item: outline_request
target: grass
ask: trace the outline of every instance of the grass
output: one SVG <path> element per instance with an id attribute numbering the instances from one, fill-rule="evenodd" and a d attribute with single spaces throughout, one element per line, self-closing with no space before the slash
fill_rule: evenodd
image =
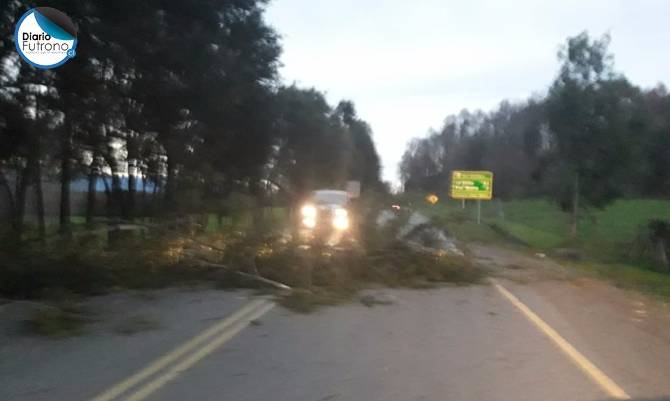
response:
<path id="1" fill-rule="evenodd" d="M 482 220 L 485 224 L 497 226 L 536 249 L 548 251 L 560 247 L 578 247 L 596 258 L 613 261 L 626 251 L 639 232 L 640 228 L 646 226 L 649 220 L 655 218 L 670 220 L 670 201 L 642 199 L 618 200 L 602 210 L 595 209 L 586 211 L 579 222 L 579 234 L 576 242 L 569 239 L 570 215 L 559 209 L 555 203 L 541 199 L 482 202 Z M 501 238 L 495 232 L 475 223 L 476 210 L 474 202 L 470 202 L 465 210 L 460 209 L 460 202 L 446 200 L 434 206 L 419 203 L 419 209 L 447 227 L 458 237 L 465 241 L 500 242 Z"/>
<path id="2" fill-rule="evenodd" d="M 547 250 L 563 246 L 577 246 L 592 256 L 606 260 L 615 260 L 627 250 L 639 232 L 640 228 L 646 226 L 649 220 L 655 218 L 670 219 L 670 201 L 658 200 L 633 199 L 616 201 L 601 211 L 597 209 L 587 211 L 579 222 L 579 234 L 576 242 L 571 241 L 568 237 L 569 214 L 561 210 L 549 201 L 539 200 L 512 201 L 503 203 L 505 214 L 504 220 L 499 216 L 491 217 L 487 215 L 487 220 L 497 223 L 535 248 Z"/>
<path id="3" fill-rule="evenodd" d="M 586 274 L 605 279 L 620 288 L 637 291 L 660 297 L 666 299 L 670 299 L 670 275 L 632 265 L 619 263 L 603 263 L 590 261 L 571 264 L 570 267 Z"/>
<path id="4" fill-rule="evenodd" d="M 454 233 L 457 238 L 467 242 L 473 241 L 509 245 L 509 236 L 519 239 L 532 249 L 550 253 L 559 248 L 569 247 L 579 249 L 584 256 L 582 261 L 568 265 L 583 273 L 603 278 L 621 287 L 670 298 L 670 274 L 653 270 L 648 261 L 632 259 L 629 251 L 641 229 L 647 225 L 650 219 L 661 219 L 670 220 L 670 201 L 649 199 L 624 199 L 616 201 L 603 210 L 587 210 L 579 221 L 579 234 L 576 242 L 569 238 L 570 215 L 559 209 L 555 203 L 541 199 L 482 202 L 482 226 L 475 223 L 475 203 L 471 202 L 465 210 L 460 208 L 460 202 L 445 200 L 434 206 L 415 200 L 420 210 Z"/>

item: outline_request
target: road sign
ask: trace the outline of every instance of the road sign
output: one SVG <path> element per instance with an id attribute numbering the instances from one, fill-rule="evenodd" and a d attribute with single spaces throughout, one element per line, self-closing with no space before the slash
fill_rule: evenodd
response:
<path id="1" fill-rule="evenodd" d="M 439 198 L 434 194 L 430 194 L 425 197 L 426 201 L 434 205 L 435 204 L 439 201 Z"/>
<path id="2" fill-rule="evenodd" d="M 492 199 L 493 177 L 493 173 L 486 171 L 452 171 L 451 190 L 451 197 L 455 199 L 464 199 L 487 200 Z"/>
<path id="3" fill-rule="evenodd" d="M 360 181 L 348 181 L 346 186 L 346 190 L 348 194 L 349 198 L 356 198 L 360 197 L 361 184 Z"/>

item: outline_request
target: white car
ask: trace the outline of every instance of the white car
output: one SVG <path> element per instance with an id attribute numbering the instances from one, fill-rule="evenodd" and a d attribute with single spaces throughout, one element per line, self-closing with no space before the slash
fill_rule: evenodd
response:
<path id="1" fill-rule="evenodd" d="M 313 191 L 310 197 L 300 210 L 301 226 L 306 229 L 313 230 L 325 230 L 330 231 L 334 230 L 340 232 L 349 230 L 350 226 L 350 217 L 348 208 L 350 199 L 346 191 L 325 189 Z"/>

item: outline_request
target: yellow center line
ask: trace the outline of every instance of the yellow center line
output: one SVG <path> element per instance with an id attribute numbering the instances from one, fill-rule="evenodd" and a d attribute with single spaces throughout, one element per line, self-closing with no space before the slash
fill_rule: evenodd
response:
<path id="1" fill-rule="evenodd" d="M 266 305 L 262 306 L 251 314 L 235 324 L 196 352 L 172 367 L 163 374 L 153 380 L 125 399 L 125 401 L 139 401 L 143 400 L 170 381 L 177 377 L 181 373 L 187 370 L 211 353 L 222 346 L 241 331 L 252 321 L 260 317 L 269 311 L 274 307 L 273 303 L 268 302 Z"/>
<path id="2" fill-rule="evenodd" d="M 246 315 L 266 305 L 269 301 L 261 300 L 255 300 L 248 303 L 231 315 L 220 322 L 209 328 L 200 334 L 184 343 L 172 351 L 158 359 L 136 373 L 93 398 L 89 401 L 111 401 L 131 388 L 147 378 L 155 374 L 187 353 L 191 351 L 230 326 L 236 323 Z"/>
<path id="3" fill-rule="evenodd" d="M 548 337 L 589 377 L 605 391 L 610 396 L 616 399 L 627 400 L 631 399 L 627 393 L 601 370 L 597 367 L 548 324 L 544 321 L 527 306 L 508 290 L 494 280 L 491 280 L 496 289 L 509 301 L 527 317 L 536 327 Z"/>

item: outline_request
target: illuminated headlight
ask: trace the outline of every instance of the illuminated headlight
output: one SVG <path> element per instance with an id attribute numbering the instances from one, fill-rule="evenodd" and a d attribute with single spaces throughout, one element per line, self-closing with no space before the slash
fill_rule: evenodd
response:
<path id="1" fill-rule="evenodd" d="M 333 226 L 338 230 L 344 230 L 348 229 L 349 225 L 349 220 L 347 215 L 346 214 L 342 215 L 338 215 L 336 214 L 333 220 Z"/>
<path id="2" fill-rule="evenodd" d="M 348 215 L 348 213 L 346 209 L 339 208 L 334 210 L 334 216 L 337 218 L 346 218 Z"/>
<path id="3" fill-rule="evenodd" d="M 316 218 L 317 212 L 316 208 L 312 205 L 306 204 L 308 205 L 304 205 L 301 209 L 301 213 L 303 217 L 312 219 L 313 220 Z"/>
<path id="4" fill-rule="evenodd" d="M 313 217 L 304 217 L 302 221 L 303 225 L 308 228 L 314 228 L 316 225 L 316 219 Z"/>

